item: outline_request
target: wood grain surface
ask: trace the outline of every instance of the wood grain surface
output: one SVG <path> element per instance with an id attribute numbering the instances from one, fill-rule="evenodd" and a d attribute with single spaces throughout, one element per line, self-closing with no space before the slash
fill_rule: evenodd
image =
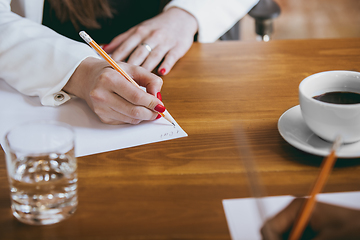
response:
<path id="1" fill-rule="evenodd" d="M 208 44 L 195 43 L 190 50 L 164 79 L 162 95 L 166 107 L 184 130 L 188 133 L 188 137 L 78 158 L 79 188 L 79 207 L 72 217 L 60 223 L 48 226 L 28 226 L 17 221 L 11 214 L 9 192 L 4 153 L 0 153 L 0 239 L 88 239 L 230 239 L 221 199 L 251 197 L 244 168 L 239 157 L 235 130 L 240 124 L 247 135 L 249 146 L 267 195 L 304 195 L 308 193 L 318 173 L 320 164 L 323 158 L 303 152 L 289 145 L 278 133 L 277 122 L 283 112 L 298 104 L 298 85 L 302 79 L 314 73 L 329 70 L 351 70 L 360 71 L 360 39 L 275 40 L 267 43 L 259 42 L 219 42 Z M 360 159 L 339 159 L 325 187 L 324 192 L 360 191 Z"/>

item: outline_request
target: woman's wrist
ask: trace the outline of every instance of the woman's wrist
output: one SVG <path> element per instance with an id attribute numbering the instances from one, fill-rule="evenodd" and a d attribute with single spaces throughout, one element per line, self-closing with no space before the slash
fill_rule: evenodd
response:
<path id="1" fill-rule="evenodd" d="M 106 67 L 109 67 L 109 64 L 103 60 L 92 57 L 88 57 L 81 62 L 72 75 L 67 83 L 63 88 L 63 90 L 69 94 L 76 96 L 80 98 L 85 99 L 86 97 L 86 90 L 88 85 L 92 82 L 91 79 L 94 78 L 99 70 Z"/>
<path id="2" fill-rule="evenodd" d="M 194 15 L 193 15 L 187 11 L 181 8 L 176 7 L 172 7 L 168 9 L 165 12 L 182 19 L 183 26 L 187 26 L 188 29 L 193 31 L 194 35 L 198 32 L 198 22 Z"/>

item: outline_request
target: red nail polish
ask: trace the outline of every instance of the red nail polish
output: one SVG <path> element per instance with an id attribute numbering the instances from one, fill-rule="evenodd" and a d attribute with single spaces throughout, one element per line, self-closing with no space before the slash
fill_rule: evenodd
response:
<path id="1" fill-rule="evenodd" d="M 159 104 L 153 109 L 156 110 L 158 112 L 164 113 L 163 112 L 167 109 L 165 107 Z"/>
<path id="2" fill-rule="evenodd" d="M 110 44 L 106 44 L 102 46 L 102 49 L 105 50 L 105 48 Z"/>
<path id="3" fill-rule="evenodd" d="M 162 117 L 159 113 L 158 116 L 155 118 L 158 119 Z"/>
<path id="4" fill-rule="evenodd" d="M 157 93 L 157 98 L 161 101 L 162 101 L 162 97 L 160 92 Z"/>
<path id="5" fill-rule="evenodd" d="M 166 70 L 167 69 L 163 68 L 159 70 L 159 73 L 162 75 L 164 75 L 166 71 Z"/>

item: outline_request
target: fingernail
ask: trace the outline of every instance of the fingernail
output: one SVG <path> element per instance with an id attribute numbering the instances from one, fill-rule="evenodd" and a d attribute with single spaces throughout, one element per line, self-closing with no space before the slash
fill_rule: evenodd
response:
<path id="1" fill-rule="evenodd" d="M 164 113 L 163 112 L 167 109 L 165 107 L 159 104 L 153 109 L 156 110 L 158 112 Z"/>
<path id="2" fill-rule="evenodd" d="M 155 118 L 158 119 L 162 117 L 159 113 L 158 116 Z"/>
<path id="3" fill-rule="evenodd" d="M 159 73 L 162 75 L 164 75 L 166 71 L 166 70 L 167 69 L 163 68 L 159 70 Z"/>
<path id="4" fill-rule="evenodd" d="M 102 49 L 105 50 L 105 48 L 110 44 L 106 44 L 102 46 Z"/>
<path id="5" fill-rule="evenodd" d="M 157 98 L 161 101 L 162 101 L 162 97 L 160 92 L 157 93 Z"/>

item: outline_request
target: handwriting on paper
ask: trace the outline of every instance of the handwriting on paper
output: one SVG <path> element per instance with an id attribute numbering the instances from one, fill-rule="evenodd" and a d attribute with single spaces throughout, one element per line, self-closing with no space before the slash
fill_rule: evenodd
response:
<path id="1" fill-rule="evenodd" d="M 173 129 L 161 134 L 160 137 L 161 138 L 166 138 L 175 136 L 179 134 L 180 132 L 181 134 L 181 131 L 177 129 L 173 128 L 175 129 Z"/>

